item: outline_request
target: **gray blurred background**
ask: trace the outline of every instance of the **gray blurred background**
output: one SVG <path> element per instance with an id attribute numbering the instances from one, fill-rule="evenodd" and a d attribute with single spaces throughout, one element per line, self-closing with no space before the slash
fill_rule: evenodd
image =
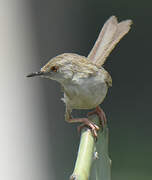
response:
<path id="1" fill-rule="evenodd" d="M 110 142 L 109 149 L 112 162 L 112 180 L 152 180 L 152 141 L 151 94 L 152 90 L 151 75 L 151 68 L 152 62 L 151 58 L 152 26 L 152 0 L 147 0 L 143 1 L 133 0 L 124 1 L 118 0 L 76 0 L 40 0 L 0 0 L 0 82 L 1 86 L 0 91 L 0 170 L 0 179 L 5 180 L 52 180 L 67 179 L 72 172 L 78 147 L 79 139 L 76 129 L 76 124 L 67 124 L 64 120 L 64 104 L 60 100 L 62 93 L 59 85 L 55 82 L 45 79 L 28 79 L 24 76 L 30 72 L 39 70 L 50 58 L 64 52 L 71 52 L 86 56 L 91 49 L 105 21 L 112 15 L 116 15 L 119 20 L 132 19 L 134 23 L 130 32 L 121 41 L 109 57 L 104 67 L 109 71 L 113 79 L 113 86 L 110 90 L 102 106 L 107 115 L 110 132 Z"/>

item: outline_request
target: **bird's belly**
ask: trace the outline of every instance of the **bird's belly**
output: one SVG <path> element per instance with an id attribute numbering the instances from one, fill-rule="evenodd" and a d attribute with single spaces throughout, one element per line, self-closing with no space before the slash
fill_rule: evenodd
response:
<path id="1" fill-rule="evenodd" d="M 107 86 L 105 82 L 102 82 L 94 84 L 89 82 L 88 84 L 85 80 L 82 84 L 76 85 L 71 85 L 65 92 L 65 98 L 64 98 L 67 104 L 73 109 L 90 109 L 94 108 L 100 104 L 102 102 L 106 95 L 108 87 Z"/>

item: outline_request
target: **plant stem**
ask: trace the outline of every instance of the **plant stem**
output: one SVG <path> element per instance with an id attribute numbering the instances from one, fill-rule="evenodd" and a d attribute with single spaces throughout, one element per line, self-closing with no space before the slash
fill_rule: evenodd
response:
<path id="1" fill-rule="evenodd" d="M 92 135 L 91 131 L 87 128 L 83 128 L 81 135 L 79 149 L 75 166 L 73 173 L 70 178 L 70 180 L 88 180 L 90 175 L 90 172 L 92 164 L 93 163 L 92 179 L 95 180 L 110 180 L 111 175 L 110 170 L 110 160 L 108 156 L 108 131 L 107 127 L 103 128 L 105 129 L 99 131 L 98 134 L 98 139 L 96 143 L 95 140 Z M 99 126 L 99 121 L 97 116 L 90 116 L 89 119 L 97 125 Z M 95 154 L 99 154 L 99 160 L 98 158 Z M 99 166 L 101 166 L 102 169 L 101 170 Z M 100 178 L 102 175 L 102 179 Z M 97 150 L 98 152 L 95 151 Z M 100 156 L 101 154 L 101 158 Z"/>
<path id="2" fill-rule="evenodd" d="M 94 144 L 94 140 L 89 129 L 84 128 L 82 131 L 80 143 L 79 148 L 78 154 L 75 166 L 74 171 L 70 179 L 71 180 L 84 180 L 88 179 L 90 172 L 91 165 L 92 161 L 92 157 Z"/>

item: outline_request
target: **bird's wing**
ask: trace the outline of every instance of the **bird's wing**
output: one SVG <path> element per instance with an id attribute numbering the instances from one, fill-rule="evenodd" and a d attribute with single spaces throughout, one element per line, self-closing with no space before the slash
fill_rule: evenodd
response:
<path id="1" fill-rule="evenodd" d="M 111 16 L 106 22 L 103 27 L 100 33 L 94 46 L 88 56 L 88 60 L 89 59 L 95 64 L 99 67 L 103 65 L 106 59 L 110 53 L 123 36 L 130 30 L 130 26 L 132 23 L 132 21 L 130 20 L 126 20 L 119 23 L 118 22 L 116 17 L 115 16 Z"/>

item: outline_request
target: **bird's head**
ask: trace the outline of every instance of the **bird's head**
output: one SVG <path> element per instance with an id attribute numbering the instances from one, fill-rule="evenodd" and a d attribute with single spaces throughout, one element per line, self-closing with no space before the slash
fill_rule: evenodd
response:
<path id="1" fill-rule="evenodd" d="M 69 53 L 64 53 L 53 58 L 45 65 L 41 68 L 39 72 L 35 72 L 28 75 L 26 76 L 29 77 L 37 76 L 39 77 L 46 78 L 58 81 L 58 82 L 63 84 L 72 80 L 72 81 L 76 81 L 80 78 L 85 78 L 89 76 L 91 75 L 89 74 L 96 74 L 97 71 L 98 73 L 98 68 L 87 59 L 86 57 L 75 54 Z"/>
<path id="2" fill-rule="evenodd" d="M 27 77 L 35 77 L 35 76 L 39 77 L 46 78 L 58 81 L 58 82 L 63 83 L 67 80 L 72 78 L 73 74 L 73 69 L 72 65 L 71 56 L 74 56 L 74 54 L 65 53 L 60 55 L 59 55 L 53 58 L 45 65 L 39 70 L 41 71 L 30 73 L 32 74 L 27 75 Z"/>

